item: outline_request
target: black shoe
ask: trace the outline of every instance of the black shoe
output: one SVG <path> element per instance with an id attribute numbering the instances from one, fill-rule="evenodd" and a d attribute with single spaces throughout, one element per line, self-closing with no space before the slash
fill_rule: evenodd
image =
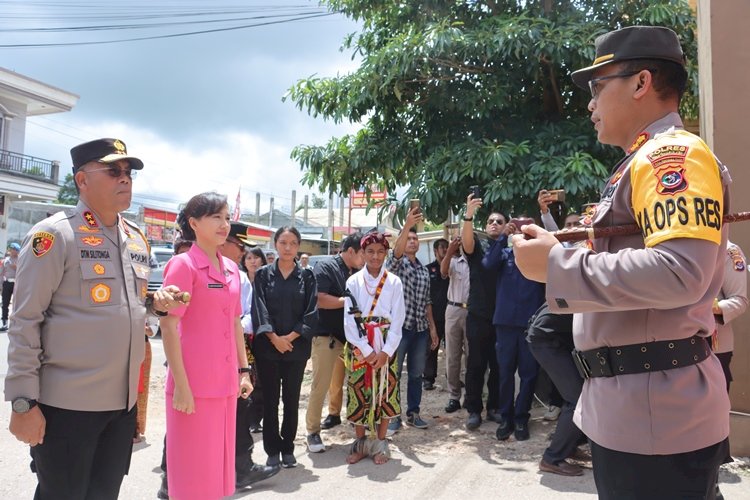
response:
<path id="1" fill-rule="evenodd" d="M 161 485 L 157 493 L 157 498 L 164 500 L 169 500 L 168 487 L 168 482 L 166 473 L 161 474 Z"/>
<path id="2" fill-rule="evenodd" d="M 524 441 L 529 439 L 530 435 L 528 428 L 528 423 L 517 423 L 514 434 L 516 441 Z"/>
<path id="3" fill-rule="evenodd" d="M 500 414 L 499 410 L 492 409 L 488 409 L 486 413 L 486 420 L 489 421 L 498 423 L 498 424 L 502 422 L 502 418 Z"/>
<path id="4" fill-rule="evenodd" d="M 336 415 L 328 415 L 321 424 L 321 429 L 326 430 L 330 429 L 341 424 L 341 420 L 340 416 Z"/>
<path id="5" fill-rule="evenodd" d="M 295 456 L 292 454 L 286 454 L 282 453 L 282 467 L 287 468 L 293 468 L 297 466 L 297 462 Z"/>
<path id="6" fill-rule="evenodd" d="M 9 327 L 7 322 L 4 322 L 0 328 L 0 332 L 4 332 L 8 331 Z"/>
<path id="7" fill-rule="evenodd" d="M 254 464 L 249 469 L 242 471 L 237 471 L 236 480 L 236 488 L 239 489 L 247 487 L 253 484 L 271 477 L 277 474 L 281 469 L 278 465 L 274 466 L 264 466 L 260 464 Z"/>
<path id="8" fill-rule="evenodd" d="M 450 399 L 448 403 L 444 409 L 447 413 L 451 413 L 455 412 L 460 409 L 461 409 L 461 405 L 459 401 L 455 399 Z"/>
<path id="9" fill-rule="evenodd" d="M 507 440 L 514 431 L 514 426 L 511 422 L 507 421 L 502 421 L 499 425 L 496 432 L 496 438 L 502 441 Z"/>
<path id="10" fill-rule="evenodd" d="M 435 389 L 434 383 L 433 381 L 425 380 L 423 382 L 423 390 L 430 391 Z"/>
<path id="11" fill-rule="evenodd" d="M 256 433 L 261 433 L 263 429 L 261 425 L 259 424 L 251 424 L 249 427 L 250 432 L 255 434 Z"/>
<path id="12" fill-rule="evenodd" d="M 476 430 L 480 426 L 482 421 L 481 417 L 479 413 L 470 413 L 465 425 L 468 430 Z"/>

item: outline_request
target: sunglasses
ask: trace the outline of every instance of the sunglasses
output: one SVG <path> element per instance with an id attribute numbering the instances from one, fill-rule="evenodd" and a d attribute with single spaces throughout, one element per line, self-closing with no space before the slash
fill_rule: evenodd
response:
<path id="1" fill-rule="evenodd" d="M 602 88 L 601 82 L 613 79 L 626 78 L 636 75 L 642 71 L 646 70 L 652 73 L 652 74 L 656 72 L 656 69 L 646 68 L 642 68 L 644 69 L 632 71 L 619 73 L 596 78 L 589 80 L 588 83 L 592 99 L 596 99 Z"/>
<path id="2" fill-rule="evenodd" d="M 505 220 L 497 218 L 492 218 L 487 220 L 487 225 L 497 224 L 498 225 L 503 225 L 505 224 Z"/>
<path id="3" fill-rule="evenodd" d="M 111 165 L 105 166 L 107 167 L 88 170 L 84 170 L 83 173 L 105 172 L 111 177 L 117 179 L 124 175 L 132 180 L 136 177 L 137 171 L 133 170 L 129 168 L 121 169 Z"/>

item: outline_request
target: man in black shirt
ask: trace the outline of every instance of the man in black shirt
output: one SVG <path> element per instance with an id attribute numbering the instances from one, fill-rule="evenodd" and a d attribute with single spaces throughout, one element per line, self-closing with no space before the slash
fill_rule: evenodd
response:
<path id="1" fill-rule="evenodd" d="M 339 255 L 320 261 L 314 269 L 318 290 L 319 322 L 312 341 L 312 381 L 306 416 L 307 440 L 308 450 L 313 453 L 325 452 L 325 446 L 320 436 L 322 409 L 327 391 L 329 395 L 329 414 L 326 419 L 327 429 L 340 422 L 340 414 L 343 397 L 343 388 L 344 368 L 341 356 L 346 339 L 344 333 L 344 294 L 347 279 L 363 265 L 363 254 L 359 245 L 363 234 L 356 232 L 343 240 Z M 332 380 L 337 381 L 338 387 L 332 387 Z M 338 376 L 334 376 L 334 372 L 338 372 Z"/>
<path id="2" fill-rule="evenodd" d="M 430 282 L 430 291 L 432 306 L 433 318 L 435 322 L 439 341 L 445 340 L 445 317 L 447 306 L 447 295 L 449 283 L 449 279 L 442 276 L 440 268 L 441 263 L 447 252 L 448 242 L 445 238 L 439 238 L 433 244 L 433 248 L 435 256 L 435 260 L 426 266 L 429 272 Z M 432 349 L 428 346 L 427 358 L 425 368 L 423 375 L 423 390 L 433 390 L 437 374 L 438 362 L 438 352 L 439 348 Z"/>
<path id="3" fill-rule="evenodd" d="M 479 239 L 473 230 L 473 216 L 482 204 L 482 200 L 470 194 L 467 200 L 467 206 L 462 229 L 462 246 L 470 267 L 470 284 L 467 321 L 466 326 L 468 349 L 465 383 L 465 393 L 464 406 L 469 414 L 466 424 L 467 429 L 474 430 L 481 426 L 482 396 L 487 368 L 489 367 L 489 375 L 487 379 L 487 420 L 497 421 L 499 417 L 495 415 L 499 402 L 499 377 L 497 361 L 495 353 L 495 331 L 492 321 L 495 306 L 497 273 L 485 269 L 481 264 L 488 245 L 486 240 Z M 490 238 L 496 239 L 501 235 L 506 223 L 505 215 L 494 211 L 488 218 L 485 231 Z"/>

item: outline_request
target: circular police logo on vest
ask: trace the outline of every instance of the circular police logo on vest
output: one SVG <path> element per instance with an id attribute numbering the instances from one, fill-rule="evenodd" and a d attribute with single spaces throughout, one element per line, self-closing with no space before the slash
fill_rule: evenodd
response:
<path id="1" fill-rule="evenodd" d="M 111 296 L 111 290 L 109 286 L 100 283 L 91 288 L 91 296 L 92 300 L 96 303 L 104 303 L 109 301 Z"/>
<path id="2" fill-rule="evenodd" d="M 688 186 L 688 182 L 684 174 L 684 170 L 681 166 L 676 168 L 672 167 L 664 171 L 664 169 L 660 169 L 661 171 L 655 174 L 659 179 L 657 188 L 657 192 L 662 195 L 667 194 L 674 194 L 686 190 Z"/>

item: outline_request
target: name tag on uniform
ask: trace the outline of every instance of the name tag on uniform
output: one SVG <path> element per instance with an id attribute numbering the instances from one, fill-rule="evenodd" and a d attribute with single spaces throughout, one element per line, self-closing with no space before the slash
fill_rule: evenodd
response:
<path id="1" fill-rule="evenodd" d="M 209 283 L 208 286 L 208 288 L 220 289 L 224 287 L 224 285 L 220 283 Z"/>

